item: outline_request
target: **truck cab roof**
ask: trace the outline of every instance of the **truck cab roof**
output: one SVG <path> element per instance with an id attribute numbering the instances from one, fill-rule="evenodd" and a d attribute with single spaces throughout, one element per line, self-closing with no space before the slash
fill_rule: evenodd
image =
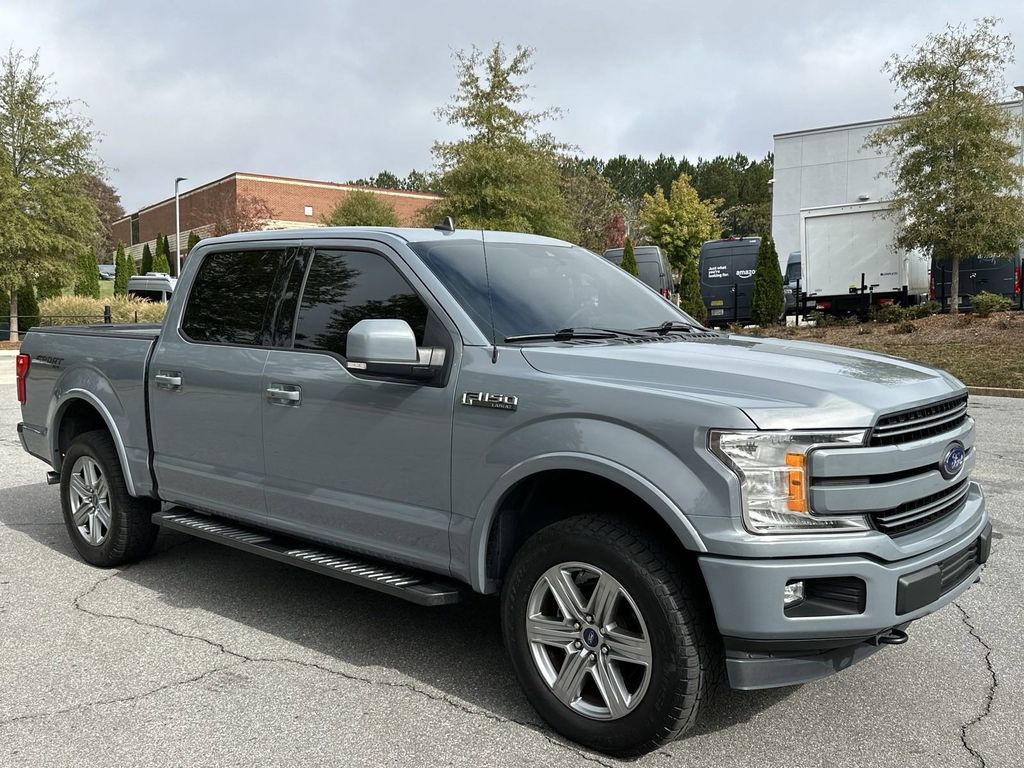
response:
<path id="1" fill-rule="evenodd" d="M 457 229 L 453 231 L 446 231 L 430 228 L 394 227 L 317 227 L 298 230 L 271 230 L 237 233 L 215 238 L 203 239 L 202 244 L 207 247 L 212 244 L 274 240 L 283 240 L 329 238 L 358 237 L 388 235 L 409 242 L 422 242 L 443 240 L 447 238 L 478 239 L 482 237 L 485 241 L 547 245 L 555 247 L 572 247 L 571 243 L 558 239 L 539 235 L 499 231 L 472 229 Z"/>

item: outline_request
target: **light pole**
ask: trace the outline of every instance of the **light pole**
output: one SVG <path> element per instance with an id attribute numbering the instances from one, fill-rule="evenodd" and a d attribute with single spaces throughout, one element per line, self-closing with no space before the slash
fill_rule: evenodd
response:
<path id="1" fill-rule="evenodd" d="M 176 177 L 174 186 L 175 192 L 175 208 L 176 236 L 175 247 L 176 251 L 175 256 L 175 277 L 180 276 L 181 266 L 180 229 L 179 189 L 179 185 L 181 181 L 187 180 L 186 177 Z"/>

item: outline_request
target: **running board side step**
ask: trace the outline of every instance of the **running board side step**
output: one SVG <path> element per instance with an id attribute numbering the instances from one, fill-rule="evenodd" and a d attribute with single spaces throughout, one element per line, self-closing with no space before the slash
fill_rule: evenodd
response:
<path id="1" fill-rule="evenodd" d="M 423 606 L 437 606 L 453 604 L 463 599 L 467 592 L 456 582 L 374 561 L 319 545 L 300 542 L 222 519 L 197 513 L 181 507 L 175 507 L 153 514 L 152 519 L 155 524 L 167 529 L 184 533 L 299 567 L 324 575 L 398 597 Z"/>

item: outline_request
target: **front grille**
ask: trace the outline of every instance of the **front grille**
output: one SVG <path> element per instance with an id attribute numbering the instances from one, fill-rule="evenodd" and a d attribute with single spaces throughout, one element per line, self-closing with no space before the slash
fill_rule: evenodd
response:
<path id="1" fill-rule="evenodd" d="M 893 536 L 909 533 L 932 523 L 960 509 L 965 502 L 969 491 L 969 480 L 966 479 L 941 491 L 900 505 L 892 509 L 870 513 L 875 526 L 879 530 Z"/>
<path id="2" fill-rule="evenodd" d="M 928 438 L 953 430 L 967 420 L 968 395 L 957 397 L 920 407 L 881 417 L 872 431 L 870 445 L 875 446 L 890 446 Z"/>
<path id="3" fill-rule="evenodd" d="M 941 575 L 940 593 L 945 594 L 961 583 L 975 568 L 981 561 L 980 537 L 962 551 L 945 559 L 938 564 Z"/>

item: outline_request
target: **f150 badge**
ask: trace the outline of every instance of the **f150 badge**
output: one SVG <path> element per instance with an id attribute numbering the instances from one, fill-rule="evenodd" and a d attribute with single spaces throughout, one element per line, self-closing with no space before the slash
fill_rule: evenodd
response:
<path id="1" fill-rule="evenodd" d="M 517 410 L 518 404 L 518 397 L 514 395 L 489 393 L 483 392 L 467 392 L 462 395 L 462 404 L 469 406 L 490 408 L 511 411 Z"/>

